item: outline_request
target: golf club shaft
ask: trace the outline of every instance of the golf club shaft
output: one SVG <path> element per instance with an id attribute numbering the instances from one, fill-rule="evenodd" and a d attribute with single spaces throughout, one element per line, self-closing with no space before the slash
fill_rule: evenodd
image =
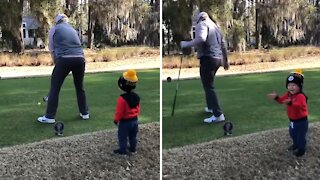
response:
<path id="1" fill-rule="evenodd" d="M 174 112 L 176 100 L 177 93 L 177 89 L 176 89 L 174 98 L 172 110 L 171 115 L 172 117 L 174 114 Z"/>
<path id="2" fill-rule="evenodd" d="M 175 107 L 177 94 L 179 86 L 180 73 L 182 64 L 183 55 L 181 55 L 180 62 L 180 66 L 178 76 L 178 80 L 176 84 L 176 88 L 173 104 L 171 116 L 175 115 L 174 114 Z"/>

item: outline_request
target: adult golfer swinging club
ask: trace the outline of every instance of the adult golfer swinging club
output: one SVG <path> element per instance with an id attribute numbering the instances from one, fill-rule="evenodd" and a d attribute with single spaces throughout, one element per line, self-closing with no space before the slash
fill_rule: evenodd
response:
<path id="1" fill-rule="evenodd" d="M 171 116 L 175 115 L 174 114 L 174 112 L 176 100 L 178 90 L 179 82 L 181 68 L 183 56 L 183 54 L 181 54 L 180 62 L 180 66 L 178 76 L 178 80 L 176 84 L 176 88 L 173 104 Z"/>

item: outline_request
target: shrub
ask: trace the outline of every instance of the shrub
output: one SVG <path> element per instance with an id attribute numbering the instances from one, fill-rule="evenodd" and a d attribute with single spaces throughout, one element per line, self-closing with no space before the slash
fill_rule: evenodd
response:
<path id="1" fill-rule="evenodd" d="M 274 62 L 286 60 L 290 60 L 296 58 L 310 56 L 315 56 L 320 55 L 320 48 L 319 48 L 312 46 L 300 46 L 302 47 L 296 46 L 298 47 L 292 47 L 273 49 L 265 51 L 266 50 L 253 50 L 242 53 L 236 52 L 229 52 L 228 55 L 229 64 L 232 65 L 239 65 L 256 63 L 269 62 Z M 179 56 L 170 55 L 172 56 L 167 56 L 163 57 L 162 64 L 163 62 L 163 68 L 174 67 L 170 64 L 176 63 L 177 65 L 179 60 Z M 199 60 L 195 57 L 197 56 L 191 56 L 190 58 L 186 59 L 187 63 L 187 67 L 190 68 L 190 66 L 194 67 L 198 67 L 199 65 Z"/>
<path id="2" fill-rule="evenodd" d="M 100 50 L 96 50 L 84 49 L 85 58 L 87 62 L 105 62 L 124 59 L 139 56 L 152 56 L 161 54 L 159 48 L 144 47 L 143 46 L 139 47 L 128 47 L 112 48 L 108 48 Z M 48 66 L 53 65 L 52 59 L 50 53 L 47 51 L 28 50 L 23 55 L 8 54 L 0 53 L 0 66 L 35 66 L 44 65 Z"/>

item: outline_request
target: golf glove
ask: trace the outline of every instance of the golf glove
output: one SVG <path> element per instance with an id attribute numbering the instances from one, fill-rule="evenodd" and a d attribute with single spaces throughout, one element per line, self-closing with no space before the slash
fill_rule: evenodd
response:
<path id="1" fill-rule="evenodd" d="M 188 47 L 187 46 L 188 41 L 181 41 L 180 44 L 181 49 Z"/>

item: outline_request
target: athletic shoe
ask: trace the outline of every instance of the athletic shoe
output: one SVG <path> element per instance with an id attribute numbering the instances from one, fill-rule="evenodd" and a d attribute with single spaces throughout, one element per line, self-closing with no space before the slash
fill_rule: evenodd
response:
<path id="1" fill-rule="evenodd" d="M 205 124 L 206 123 L 219 122 L 225 121 L 225 118 L 223 114 L 222 113 L 219 117 L 215 117 L 214 115 L 209 118 L 204 119 Z"/>
<path id="2" fill-rule="evenodd" d="M 119 150 L 121 149 L 117 149 L 113 151 L 116 155 L 117 154 L 124 155 L 128 153 L 125 151 Z"/>
<path id="3" fill-rule="evenodd" d="M 83 115 L 80 113 L 80 117 L 84 120 L 88 120 L 89 118 L 89 114 Z"/>
<path id="4" fill-rule="evenodd" d="M 41 117 L 38 117 L 37 121 L 41 123 L 51 123 L 49 124 L 55 123 L 55 119 L 53 119 L 47 118 L 45 115 Z"/>
<path id="5" fill-rule="evenodd" d="M 204 110 L 205 112 L 209 113 L 213 113 L 213 110 L 208 108 L 209 107 L 205 107 Z"/>

